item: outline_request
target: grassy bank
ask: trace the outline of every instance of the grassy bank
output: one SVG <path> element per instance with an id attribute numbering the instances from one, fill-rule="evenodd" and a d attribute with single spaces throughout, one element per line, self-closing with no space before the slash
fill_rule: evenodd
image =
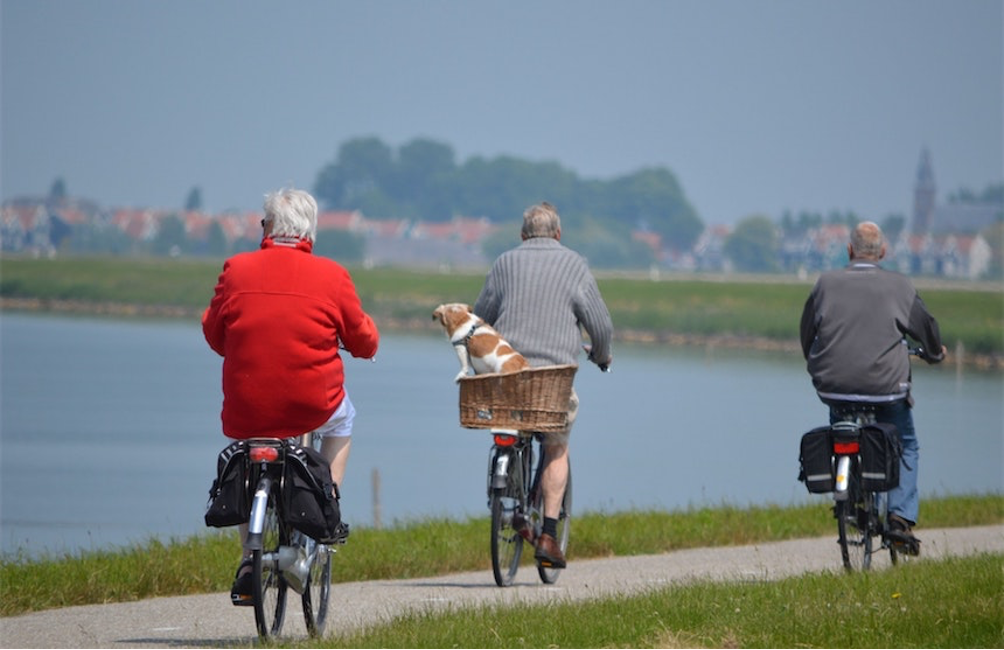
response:
<path id="1" fill-rule="evenodd" d="M 28 560 L 9 557 L 0 562 L 0 617 L 35 610 L 186 594 L 228 591 L 241 548 L 234 530 L 229 529 L 167 543 L 153 542 L 133 549 L 113 552 L 89 552 L 79 555 Z M 772 506 L 748 509 L 727 507 L 692 509 L 684 511 L 635 511 L 612 513 L 586 513 L 576 516 L 570 558 L 574 560 L 601 557 L 653 554 L 688 548 L 737 545 L 837 534 L 828 500 L 822 499 L 810 505 L 786 508 Z M 337 556 L 334 582 L 421 577 L 490 568 L 487 544 L 488 518 L 473 518 L 465 521 L 425 520 L 381 530 L 362 528 L 354 530 L 348 546 Z M 923 526 L 932 528 L 983 525 L 1004 522 L 1004 494 L 925 499 L 922 503 Z M 835 543 L 832 550 L 836 567 L 838 555 Z"/>
<path id="2" fill-rule="evenodd" d="M 599 283 L 612 315 L 620 339 L 676 343 L 703 342 L 710 338 L 735 345 L 759 345 L 793 346 L 797 338 L 799 317 L 812 281 L 799 282 L 780 276 L 743 277 L 682 276 L 659 280 L 600 275 Z M 211 298 L 221 261 L 107 258 L 41 260 L 0 257 L 0 295 L 6 304 L 31 308 L 64 308 L 84 311 L 196 317 Z M 441 302 L 474 302 L 483 281 L 484 273 L 442 273 L 393 269 L 351 269 L 363 303 L 383 327 L 401 327 L 432 332 L 431 311 Z M 949 351 L 963 350 L 969 359 L 998 360 L 1004 356 L 1004 289 L 1000 284 L 922 284 L 922 297 L 939 321 Z"/>
<path id="3" fill-rule="evenodd" d="M 676 583 L 636 595 L 579 602 L 558 601 L 543 605 L 485 606 L 404 614 L 390 623 L 347 634 L 332 628 L 324 639 L 282 639 L 268 647 L 339 648 L 497 647 L 501 648 L 594 647 L 1001 647 L 1004 640 L 1001 625 L 1004 555 L 988 554 L 937 561 L 908 562 L 890 571 L 848 575 L 839 571 L 836 544 L 831 549 L 835 571 L 774 581 Z M 0 564 L 0 614 L 7 616 L 35 609 L 130 600 L 165 595 L 227 591 L 235 563 L 236 535 L 223 531 L 165 545 L 153 543 L 133 551 Z M 727 507 L 670 512 L 592 513 L 576 518 L 571 559 L 654 553 L 674 549 L 747 543 L 836 534 L 827 503 L 799 507 L 738 509 Z M 488 571 L 487 519 L 463 521 L 421 521 L 387 530 L 356 529 L 347 547 L 336 557 L 335 581 L 427 576 L 465 570 Z M 924 523 L 931 527 L 983 525 L 1004 522 L 1004 495 L 984 495 L 926 499 L 921 506 Z"/>

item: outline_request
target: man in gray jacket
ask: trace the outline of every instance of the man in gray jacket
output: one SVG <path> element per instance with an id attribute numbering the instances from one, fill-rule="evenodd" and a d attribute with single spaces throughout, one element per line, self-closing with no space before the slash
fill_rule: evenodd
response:
<path id="1" fill-rule="evenodd" d="M 545 202 L 526 209 L 521 234 L 523 243 L 499 256 L 488 275 L 474 308 L 475 313 L 497 329 L 504 338 L 534 366 L 575 364 L 582 345 L 582 328 L 588 335 L 591 343 L 588 359 L 605 369 L 611 362 L 612 320 L 584 258 L 560 243 L 561 231 L 559 215 L 553 206 Z M 568 446 L 569 432 L 577 410 L 578 399 L 573 390 L 569 416 L 569 431 L 544 434 L 543 441 L 546 463 L 542 477 L 544 512 L 543 533 L 537 541 L 535 557 L 543 565 L 562 569 L 567 562 L 555 539 L 557 520 L 568 477 Z"/>
<path id="2" fill-rule="evenodd" d="M 837 406 L 841 403 L 869 403 L 876 407 L 876 420 L 896 424 L 903 444 L 899 486 L 888 493 L 891 535 L 916 552 L 918 542 L 911 531 L 918 518 L 919 504 L 917 477 L 919 450 L 912 417 L 911 372 L 906 335 L 921 344 L 927 363 L 938 363 L 946 356 L 937 322 L 929 312 L 910 281 L 901 274 L 884 270 L 878 264 L 887 251 L 881 230 L 873 222 L 863 222 L 853 230 L 848 248 L 850 262 L 847 267 L 821 274 L 805 304 L 800 325 L 800 340 L 809 373 L 820 399 L 831 406 L 831 422 L 835 421 Z"/>

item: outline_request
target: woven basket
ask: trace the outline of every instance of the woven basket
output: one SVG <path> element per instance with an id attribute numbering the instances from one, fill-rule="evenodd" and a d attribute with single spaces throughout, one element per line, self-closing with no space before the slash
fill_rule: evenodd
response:
<path id="1" fill-rule="evenodd" d="M 568 411 L 576 365 L 561 365 L 530 368 L 511 373 L 478 375 L 461 378 L 459 407 L 461 427 L 479 429 L 495 428 L 542 432 L 561 431 L 567 428 Z"/>

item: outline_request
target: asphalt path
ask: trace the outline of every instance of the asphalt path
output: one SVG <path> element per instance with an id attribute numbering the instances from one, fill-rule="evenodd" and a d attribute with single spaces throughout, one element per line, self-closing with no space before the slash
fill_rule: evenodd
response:
<path id="1" fill-rule="evenodd" d="M 465 608 L 474 606 L 553 601 L 568 602 L 638 592 L 695 581 L 768 581 L 807 573 L 840 572 L 839 551 L 834 536 L 745 546 L 693 549 L 663 554 L 575 561 L 573 557 L 555 585 L 542 585 L 533 566 L 522 567 L 512 588 L 497 588 L 490 570 L 427 578 L 334 584 L 327 632 L 349 631 L 389 621 L 407 612 Z M 72 607 L 0 619 L 0 640 L 3 648 L 198 648 L 254 644 L 256 637 L 252 608 L 231 606 L 228 592 L 152 599 L 134 602 Z M 921 530 L 922 558 L 912 561 L 985 552 L 1004 552 L 1004 525 L 968 528 Z M 294 639 L 306 636 L 298 598 L 291 592 L 283 635 Z M 876 571 L 890 567 L 887 552 L 875 557 Z M 351 542 L 342 552 L 351 552 Z"/>

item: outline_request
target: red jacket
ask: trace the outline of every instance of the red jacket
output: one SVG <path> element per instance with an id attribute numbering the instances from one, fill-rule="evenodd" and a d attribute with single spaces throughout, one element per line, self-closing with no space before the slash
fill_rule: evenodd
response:
<path id="1" fill-rule="evenodd" d="M 266 238 L 258 251 L 239 254 L 226 261 L 212 300 L 202 319 L 203 333 L 211 348 L 223 357 L 223 433 L 230 438 L 289 437 L 312 431 L 328 420 L 343 400 L 343 363 L 339 353 L 339 342 L 355 357 L 371 358 L 377 351 L 379 336 L 375 323 L 364 311 L 348 271 L 332 260 L 311 254 L 312 245 L 306 241 L 284 242 Z"/>

